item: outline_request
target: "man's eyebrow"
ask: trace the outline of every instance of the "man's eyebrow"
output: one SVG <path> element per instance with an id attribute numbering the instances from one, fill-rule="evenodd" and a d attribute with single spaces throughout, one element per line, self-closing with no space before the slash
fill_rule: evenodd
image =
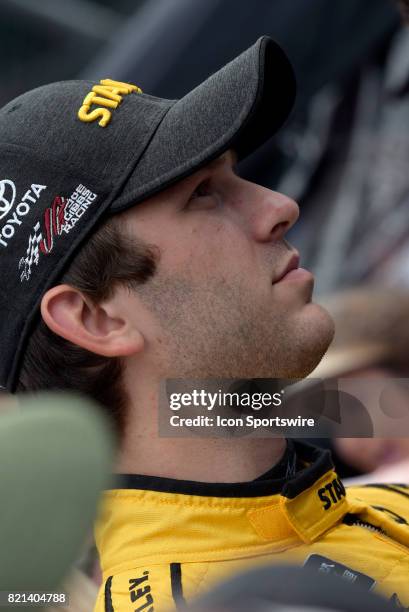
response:
<path id="1" fill-rule="evenodd" d="M 234 172 L 238 177 L 239 175 L 237 164 L 237 153 L 231 149 L 217 158 L 213 160 L 198 170 L 192 175 L 186 177 L 183 182 L 187 191 L 191 188 L 191 183 L 194 176 L 196 181 L 200 180 L 203 176 L 209 169 L 213 170 L 222 166 L 227 163 L 231 163 Z"/>
<path id="2" fill-rule="evenodd" d="M 215 159 L 208 163 L 207 168 L 209 168 L 213 169 L 220 166 L 225 164 L 227 162 L 225 161 L 230 161 L 234 168 L 237 164 L 237 160 L 238 160 L 236 152 L 234 150 L 230 149 L 229 151 L 223 154 L 219 157 Z"/>

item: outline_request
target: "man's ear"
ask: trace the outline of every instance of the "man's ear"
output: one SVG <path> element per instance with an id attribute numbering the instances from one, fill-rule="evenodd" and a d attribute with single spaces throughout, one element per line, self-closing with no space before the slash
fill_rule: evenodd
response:
<path id="1" fill-rule="evenodd" d="M 47 326 L 56 334 L 77 345 L 94 353 L 111 357 L 131 355 L 142 351 L 144 346 L 144 338 L 142 333 L 116 311 L 114 303 L 109 301 L 99 304 L 94 303 L 80 291 L 66 284 L 51 287 L 42 298 L 41 307 L 41 315 Z"/>

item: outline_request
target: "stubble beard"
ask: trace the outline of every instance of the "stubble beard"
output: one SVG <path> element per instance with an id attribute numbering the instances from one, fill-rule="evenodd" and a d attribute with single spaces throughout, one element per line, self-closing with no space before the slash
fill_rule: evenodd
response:
<path id="1" fill-rule="evenodd" d="M 333 335 L 332 320 L 323 308 L 320 316 L 321 328 L 317 321 L 313 321 L 313 332 L 301 316 L 289 320 L 285 307 L 273 304 L 259 305 L 249 301 L 240 284 L 215 283 L 205 288 L 197 286 L 191 279 L 174 278 L 166 283 L 157 278 L 149 283 L 149 288 L 142 296 L 159 321 L 165 337 L 163 345 L 167 347 L 167 356 L 164 361 L 163 370 L 168 378 L 304 378 L 316 367 L 327 349 Z"/>

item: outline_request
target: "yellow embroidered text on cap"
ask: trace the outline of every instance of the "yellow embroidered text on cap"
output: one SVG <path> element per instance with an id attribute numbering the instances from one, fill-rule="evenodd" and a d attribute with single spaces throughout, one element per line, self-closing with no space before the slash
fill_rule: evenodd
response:
<path id="1" fill-rule="evenodd" d="M 142 91 L 138 86 L 109 79 L 104 79 L 100 81 L 100 85 L 95 85 L 92 89 L 86 96 L 81 107 L 78 112 L 78 118 L 84 122 L 92 122 L 100 118 L 98 124 L 102 127 L 106 127 L 110 121 L 112 114 L 109 109 L 115 109 L 122 101 L 122 96 L 133 92 L 142 93 Z M 97 108 L 91 110 L 91 105 L 101 105 Z"/>

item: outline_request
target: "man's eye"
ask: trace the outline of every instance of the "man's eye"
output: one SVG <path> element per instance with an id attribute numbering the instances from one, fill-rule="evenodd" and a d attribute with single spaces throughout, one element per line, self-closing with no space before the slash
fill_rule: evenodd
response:
<path id="1" fill-rule="evenodd" d="M 203 181 L 203 182 L 198 185 L 198 186 L 190 196 L 190 200 L 193 200 L 199 198 L 205 197 L 211 195 L 211 192 L 209 188 L 209 181 Z"/>

